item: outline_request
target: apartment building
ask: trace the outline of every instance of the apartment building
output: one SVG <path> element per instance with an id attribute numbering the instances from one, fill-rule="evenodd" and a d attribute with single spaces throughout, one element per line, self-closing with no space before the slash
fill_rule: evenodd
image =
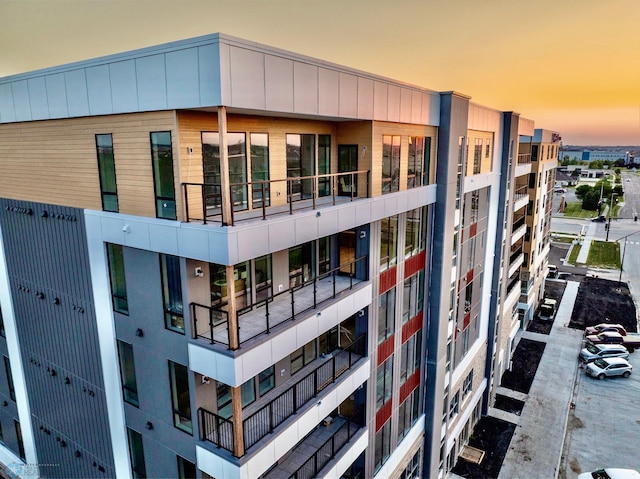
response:
<path id="1" fill-rule="evenodd" d="M 221 34 L 215 34 L 0 79 L 0 344 L 6 367 L 0 374 L 0 462 L 17 465 L 38 464 L 41 477 L 195 477 L 232 478 L 383 477 L 444 477 L 452 467 L 479 417 L 485 414 L 510 352 L 505 339 L 511 334 L 524 258 L 524 234 L 514 215 L 545 193 L 530 226 L 537 234 L 527 266 L 546 269 L 548 191 L 529 185 L 529 174 L 540 175 L 553 186 L 552 142 L 518 114 L 482 107 L 457 92 L 437 92 Z M 538 148 L 540 170 L 519 161 L 526 134 Z"/>

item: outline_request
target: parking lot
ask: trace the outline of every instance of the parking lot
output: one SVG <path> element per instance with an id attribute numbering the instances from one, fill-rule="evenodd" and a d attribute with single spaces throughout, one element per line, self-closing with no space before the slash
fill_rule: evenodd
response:
<path id="1" fill-rule="evenodd" d="M 640 439 L 640 352 L 635 352 L 628 358 L 634 369 L 630 378 L 617 377 L 600 380 L 589 377 L 584 373 L 584 369 L 579 369 L 574 388 L 574 407 L 570 412 L 564 448 L 564 470 L 566 479 L 576 479 L 580 472 L 585 472 L 604 467 L 619 467 L 640 470 L 640 455 L 637 450 Z M 576 350 L 576 368 L 579 363 Z"/>

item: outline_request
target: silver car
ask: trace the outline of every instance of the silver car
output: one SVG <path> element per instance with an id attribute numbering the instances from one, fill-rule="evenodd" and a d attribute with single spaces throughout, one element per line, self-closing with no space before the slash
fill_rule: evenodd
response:
<path id="1" fill-rule="evenodd" d="M 621 357 L 625 359 L 629 358 L 629 352 L 623 345 L 611 344 L 605 344 L 595 345 L 588 343 L 581 351 L 579 355 L 580 359 L 585 363 L 589 363 L 599 358 Z"/>
<path id="2" fill-rule="evenodd" d="M 586 373 L 591 376 L 600 379 L 604 379 L 605 377 L 616 376 L 622 376 L 627 378 L 631 375 L 632 367 L 626 359 L 616 357 L 604 359 L 597 359 L 586 365 Z"/>

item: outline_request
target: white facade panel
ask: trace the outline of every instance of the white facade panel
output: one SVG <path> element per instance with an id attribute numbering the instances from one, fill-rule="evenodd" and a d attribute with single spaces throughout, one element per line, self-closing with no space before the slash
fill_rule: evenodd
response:
<path id="1" fill-rule="evenodd" d="M 219 43 L 197 47 L 198 56 L 199 92 L 200 97 L 199 101 L 201 106 L 216 106 L 222 104 L 220 94 L 221 87 L 220 76 L 220 64 Z"/>
<path id="2" fill-rule="evenodd" d="M 233 107 L 260 109 L 266 109 L 265 92 L 265 75 L 264 54 L 246 49 L 232 46 L 230 50 L 231 99 Z"/>
<path id="3" fill-rule="evenodd" d="M 374 119 L 376 120 L 383 121 L 387 119 L 388 115 L 388 84 L 378 81 L 374 81 Z"/>
<path id="4" fill-rule="evenodd" d="M 89 102 L 85 69 L 77 69 L 64 73 L 66 91 L 74 93 L 71 95 L 67 95 L 67 102 L 68 114 L 71 116 L 85 116 L 90 114 Z"/>
<path id="5" fill-rule="evenodd" d="M 30 78 L 27 83 L 29 94 L 29 101 L 31 109 L 31 116 L 32 120 L 40 120 L 49 118 L 49 114 L 47 100 L 47 92 L 44 77 L 40 76 L 35 78 Z"/>
<path id="6" fill-rule="evenodd" d="M 67 96 L 65 86 L 65 81 L 64 74 L 60 73 L 51 75 L 45 77 L 46 89 L 46 95 L 48 106 L 49 117 L 53 118 L 68 117 Z"/>
<path id="7" fill-rule="evenodd" d="M 264 55 L 264 65 L 265 71 L 264 75 L 266 96 L 265 104 L 268 111 L 292 111 L 294 107 L 293 90 L 293 61 L 272 55 Z"/>
<path id="8" fill-rule="evenodd" d="M 410 123 L 412 118 L 412 90 L 405 88 L 400 88 L 400 121 L 404 123 Z"/>
<path id="9" fill-rule="evenodd" d="M 159 54 L 136 59 L 136 79 L 138 95 L 138 105 L 141 110 L 167 109 L 167 96 L 165 68 L 165 55 Z"/>
<path id="10" fill-rule="evenodd" d="M 90 67 L 85 70 L 89 103 L 90 115 L 112 114 L 111 86 L 109 68 L 108 64 L 94 67 Z"/>
<path id="11" fill-rule="evenodd" d="M 15 122 L 16 120 L 12 88 L 11 82 L 6 84 L 0 84 L 0 121 L 4 123 L 5 122 Z"/>
<path id="12" fill-rule="evenodd" d="M 374 115 L 374 84 L 373 80 L 367 78 L 359 77 L 358 80 L 358 94 L 357 103 L 358 112 L 357 116 L 361 119 L 373 119 Z"/>
<path id="13" fill-rule="evenodd" d="M 12 85 L 12 89 L 14 101 L 15 117 L 17 121 L 29 121 L 32 119 L 30 102 L 28 88 L 26 80 L 21 80 L 13 83 Z"/>
<path id="14" fill-rule="evenodd" d="M 356 76 L 351 74 L 340 73 L 340 117 L 356 118 L 358 114 L 358 80 Z"/>
<path id="15" fill-rule="evenodd" d="M 113 63 L 109 65 L 110 78 L 111 82 L 112 105 L 114 113 L 129 112 L 138 110 L 137 89 L 135 67 L 135 62 L 132 60 Z"/>
<path id="16" fill-rule="evenodd" d="M 415 90 L 411 92 L 411 118 L 410 122 L 418 124 L 422 122 L 422 103 L 423 93 Z"/>
<path id="17" fill-rule="evenodd" d="M 340 111 L 340 98 L 339 94 L 340 90 L 340 73 L 334 70 L 320 67 L 318 70 L 318 86 L 319 112 L 321 115 L 334 116 L 338 116 Z"/>
<path id="18" fill-rule="evenodd" d="M 199 79 L 199 65 L 198 52 L 197 48 L 190 48 L 166 53 L 165 58 L 167 98 L 167 108 L 179 108 L 199 105 L 199 94 L 200 90 Z"/>
<path id="19" fill-rule="evenodd" d="M 318 114 L 318 67 L 300 62 L 294 62 L 294 112 L 299 113 Z"/>
<path id="20" fill-rule="evenodd" d="M 401 102 L 401 88 L 395 85 L 388 85 L 388 94 L 387 121 L 396 122 L 400 122 Z"/>

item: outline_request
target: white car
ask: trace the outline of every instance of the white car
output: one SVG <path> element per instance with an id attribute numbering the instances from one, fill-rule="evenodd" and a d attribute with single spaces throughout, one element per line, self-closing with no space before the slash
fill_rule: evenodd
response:
<path id="1" fill-rule="evenodd" d="M 578 479 L 640 479 L 640 474 L 638 471 L 630 469 L 607 468 L 605 469 L 600 469 L 590 472 L 579 474 Z"/>
<path id="2" fill-rule="evenodd" d="M 611 344 L 602 344 L 598 345 L 588 344 L 582 349 L 579 355 L 580 359 L 585 363 L 589 363 L 597 359 L 602 358 L 620 357 L 626 359 L 629 357 L 629 352 L 623 345 Z"/>
<path id="3" fill-rule="evenodd" d="M 594 361 L 586 365 L 586 373 L 594 378 L 603 379 L 606 377 L 617 376 L 621 376 L 627 378 L 631 375 L 632 367 L 627 360 L 619 357 L 614 357 L 605 359 L 601 358 Z"/>

